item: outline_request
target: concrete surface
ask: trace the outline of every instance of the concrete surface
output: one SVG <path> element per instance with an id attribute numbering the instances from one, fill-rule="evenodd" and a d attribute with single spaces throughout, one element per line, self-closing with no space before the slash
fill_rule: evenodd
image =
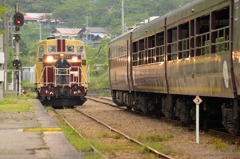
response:
<path id="1" fill-rule="evenodd" d="M 14 113 L 4 113 L 0 112 L 0 159 L 82 159 L 80 154 L 69 142 L 54 121 L 48 114 L 47 112 L 38 100 L 34 100 L 35 109 L 33 112 L 21 113 L 22 112 Z M 34 131 L 40 128 L 44 130 L 44 132 Z"/>

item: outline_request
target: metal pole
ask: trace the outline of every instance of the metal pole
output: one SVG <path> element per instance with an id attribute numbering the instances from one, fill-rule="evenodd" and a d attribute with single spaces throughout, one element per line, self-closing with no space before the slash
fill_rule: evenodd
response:
<path id="1" fill-rule="evenodd" d="M 18 98 L 18 89 L 19 85 L 18 87 L 18 82 L 17 78 L 15 78 L 15 86 L 16 94 L 16 98 Z M 18 70 L 14 71 L 15 75 L 15 77 L 16 77 L 17 71 Z"/>
<path id="2" fill-rule="evenodd" d="M 4 29 L 5 31 L 3 43 L 4 51 L 4 56 L 5 60 L 4 65 L 4 72 L 7 72 L 7 68 L 8 54 L 8 44 L 9 46 L 8 41 L 8 19 L 6 17 L 6 12 L 4 12 L 3 15 L 4 25 Z M 8 87 L 7 87 L 8 85 L 7 78 L 5 75 L 4 87 L 4 91 L 6 92 L 8 91 Z M 6 5 L 6 0 L 3 0 L 3 7 L 7 6 Z"/>
<path id="3" fill-rule="evenodd" d="M 41 26 L 40 17 L 39 20 L 39 30 L 40 28 L 39 32 L 40 36 L 39 34 L 40 40 L 40 42 L 42 38 L 41 33 L 42 35 L 41 30 Z"/>
<path id="4" fill-rule="evenodd" d="M 12 29 L 13 25 L 13 22 L 10 17 L 10 20 L 9 20 L 11 24 L 11 45 L 13 51 L 13 33 Z"/>
<path id="5" fill-rule="evenodd" d="M 14 87 L 15 89 L 14 84 L 14 71 L 12 71 L 12 89 L 13 93 L 15 90 Z"/>
<path id="6" fill-rule="evenodd" d="M 14 21 L 10 20 L 11 24 L 11 47 L 13 51 L 13 22 Z"/>
<path id="7" fill-rule="evenodd" d="M 86 16 L 86 42 L 88 45 L 88 16 Z"/>
<path id="8" fill-rule="evenodd" d="M 197 103 L 196 108 L 196 143 L 199 144 L 199 106 Z"/>
<path id="9" fill-rule="evenodd" d="M 0 82 L 0 102 L 3 98 L 3 82 Z M 3 52 L 3 48 L 2 50 L 3 46 L 3 34 L 0 34 L 0 52 Z M 0 70 L 3 70 L 3 64 L 0 64 Z"/>
<path id="10" fill-rule="evenodd" d="M 198 96 L 196 96 L 193 101 L 196 105 L 196 143 L 199 144 L 199 106 L 202 102 L 203 100 Z"/>
<path id="11" fill-rule="evenodd" d="M 15 73 L 16 81 L 16 87 L 17 85 L 16 94 L 18 97 L 19 93 L 19 83 L 20 73 L 18 72 L 20 72 L 18 68 L 16 66 L 16 73 L 15 71 L 16 75 Z M 16 60 L 19 60 L 19 40 L 16 40 L 15 38 L 16 46 Z M 15 10 L 17 13 L 19 9 L 17 3 L 15 6 Z M 16 34 L 19 34 L 19 30 L 16 30 Z"/>
<path id="12" fill-rule="evenodd" d="M 17 91 L 16 89 L 17 95 L 18 97 L 19 93 L 19 80 L 20 76 L 19 73 L 20 75 L 19 71 L 20 72 L 18 68 L 16 68 L 16 73 L 15 71 L 16 75 L 16 81 L 17 85 L 16 83 L 17 87 Z M 19 43 L 20 42 L 16 41 L 16 60 L 19 60 Z M 18 79 L 17 77 L 18 75 Z"/>
<path id="13" fill-rule="evenodd" d="M 124 32 L 124 0 L 122 0 L 122 35 Z"/>
<path id="14" fill-rule="evenodd" d="M 19 60 L 19 43 L 20 42 L 16 41 L 16 60 Z"/>

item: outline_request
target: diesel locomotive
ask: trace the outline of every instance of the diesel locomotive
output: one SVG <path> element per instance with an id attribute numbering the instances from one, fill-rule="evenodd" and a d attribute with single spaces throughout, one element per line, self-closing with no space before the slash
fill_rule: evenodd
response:
<path id="1" fill-rule="evenodd" d="M 56 108 L 70 107 L 79 106 L 83 104 L 86 100 L 85 96 L 87 95 L 88 87 L 88 81 L 87 77 L 88 73 L 86 51 L 86 47 L 84 43 L 80 40 L 66 39 L 57 39 L 53 37 L 50 37 L 45 40 L 38 42 L 36 46 L 35 65 L 35 89 L 37 93 L 37 98 L 45 105 L 49 105 Z M 55 62 L 57 61 L 60 56 L 60 54 L 64 56 L 67 61 L 71 64 L 71 67 L 63 68 L 58 68 L 54 66 Z M 60 82 L 63 77 L 66 79 L 64 83 Z"/>
<path id="2" fill-rule="evenodd" d="M 178 119 L 185 123 L 195 123 L 196 117 L 196 106 L 193 101 L 196 96 L 200 96 L 203 101 L 199 106 L 200 110 L 200 125 L 204 128 L 214 127 L 223 128 L 235 135 L 240 135 L 240 30 L 240 14 L 239 10 L 240 0 L 219 0 L 215 1 L 203 0 L 195 0 L 187 4 L 153 20 L 145 24 L 131 30 L 110 41 L 109 46 L 109 56 L 108 54 L 110 87 L 112 94 L 112 100 L 119 106 L 125 106 L 130 109 L 141 111 L 145 113 L 159 113 L 171 119 Z"/>

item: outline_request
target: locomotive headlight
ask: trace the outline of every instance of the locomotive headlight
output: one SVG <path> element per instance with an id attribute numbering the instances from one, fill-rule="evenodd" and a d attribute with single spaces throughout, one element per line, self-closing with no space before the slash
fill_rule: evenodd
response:
<path id="1" fill-rule="evenodd" d="M 46 58 L 47 62 L 52 62 L 53 60 L 53 56 L 47 56 L 47 60 Z"/>
<path id="2" fill-rule="evenodd" d="M 77 56 L 72 56 L 72 60 L 73 62 L 77 62 L 78 58 Z"/>

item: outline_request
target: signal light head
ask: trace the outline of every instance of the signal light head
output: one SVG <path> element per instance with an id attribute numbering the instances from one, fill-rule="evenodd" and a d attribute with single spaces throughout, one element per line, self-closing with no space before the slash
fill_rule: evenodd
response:
<path id="1" fill-rule="evenodd" d="M 20 66 L 21 68 L 21 61 L 19 60 L 13 60 L 13 61 L 12 65 L 18 69 Z"/>
<path id="2" fill-rule="evenodd" d="M 16 14 L 15 12 L 13 19 L 14 19 L 13 22 L 14 20 L 14 25 L 17 26 L 22 26 L 24 23 L 24 15 L 22 13 L 18 12 Z"/>

